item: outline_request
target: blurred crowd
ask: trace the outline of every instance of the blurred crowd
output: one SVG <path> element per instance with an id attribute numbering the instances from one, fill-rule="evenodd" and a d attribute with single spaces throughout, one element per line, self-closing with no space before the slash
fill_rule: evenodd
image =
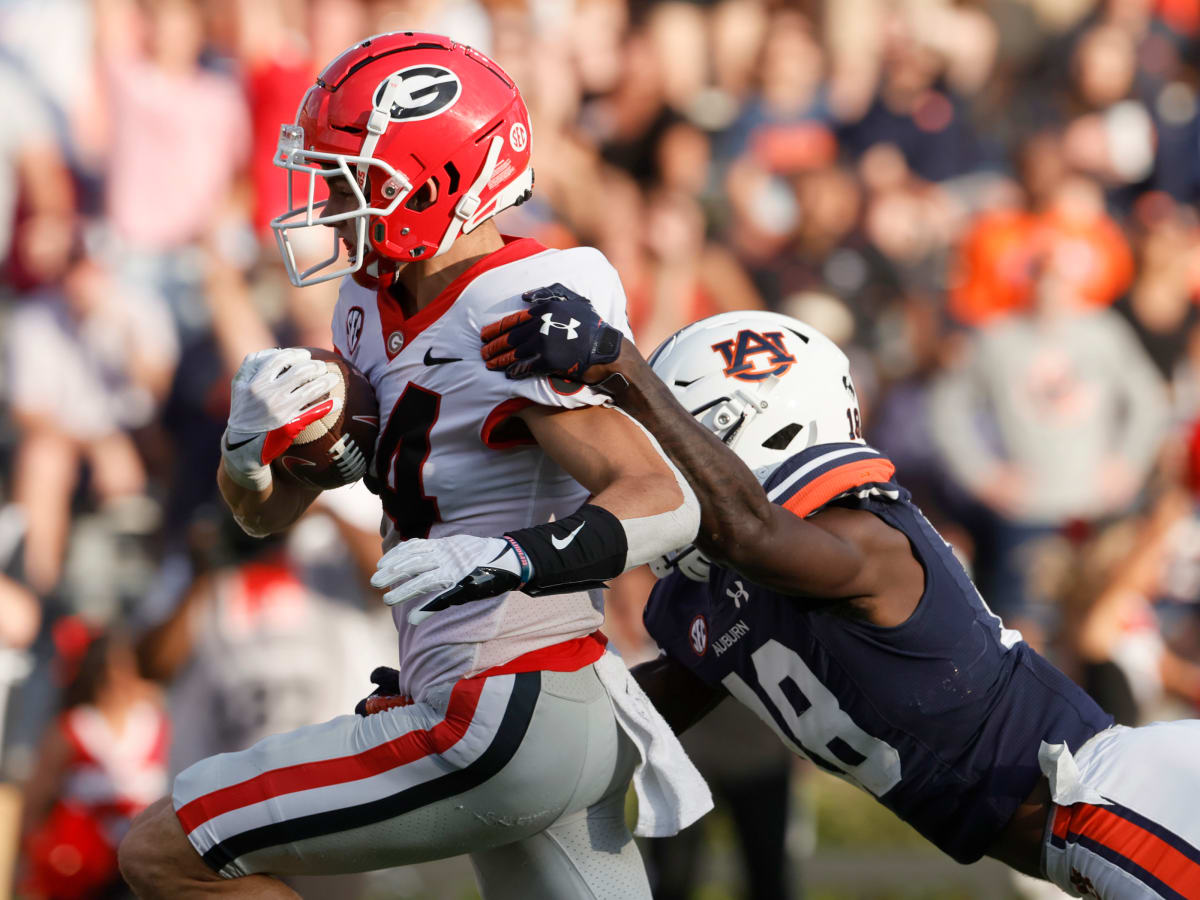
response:
<path id="1" fill-rule="evenodd" d="M 214 480 L 232 373 L 246 353 L 270 345 L 327 346 L 336 285 L 290 288 L 267 224 L 286 203 L 284 176 L 270 164 L 276 137 L 323 64 L 365 35 L 396 29 L 442 32 L 491 54 L 521 85 L 534 125 L 535 198 L 499 220 L 502 229 L 556 246 L 597 245 L 621 273 L 639 346 L 646 352 L 683 324 L 720 311 L 768 307 L 821 328 L 850 354 L 871 442 L 895 459 L 900 479 L 964 558 L 991 607 L 1088 688 L 1121 721 L 1197 713 L 1200 697 L 1200 180 L 1200 2 L 1194 0 L 65 0 L 0 2 L 0 709 L 10 693 L 0 769 L 25 790 L 21 822 L 0 824 L 0 883 L 19 834 L 23 897 L 114 897 L 111 849 L 130 817 L 192 759 L 350 709 L 372 666 L 394 656 L 385 614 L 365 583 L 379 551 L 377 501 L 359 487 L 330 493 L 292 533 L 266 542 L 246 540 L 221 512 Z M 784 809 L 762 814 L 786 789 L 789 761 L 765 750 L 745 771 L 713 774 L 733 798 L 758 797 L 737 825 L 777 835 L 746 840 L 752 872 L 782 872 Z M 607 630 L 631 662 L 653 653 L 639 622 L 650 576 L 631 572 L 613 591 Z M 687 896 L 687 846 L 660 857 L 661 896 Z M 751 883 L 752 896 L 786 897 L 785 885 Z"/>

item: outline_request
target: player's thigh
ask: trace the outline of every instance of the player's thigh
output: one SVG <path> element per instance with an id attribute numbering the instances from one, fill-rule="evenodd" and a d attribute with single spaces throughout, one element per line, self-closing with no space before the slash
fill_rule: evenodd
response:
<path id="1" fill-rule="evenodd" d="M 1188 720 L 1133 728 L 1117 726 L 1100 733 L 1084 745 L 1074 756 L 1081 783 L 1106 801 L 1056 807 L 1052 813 L 1045 848 L 1047 874 L 1062 887 L 1119 900 L 1127 898 L 1200 897 L 1200 817 L 1194 813 L 1200 789 L 1200 721 Z"/>
<path id="2" fill-rule="evenodd" d="M 175 808 L 194 848 L 215 869 L 230 877 L 259 871 L 277 874 L 334 874 L 419 862 L 518 841 L 553 823 L 576 804 L 587 805 L 580 788 L 602 780 L 586 764 L 601 711 L 612 720 L 604 693 L 584 699 L 563 698 L 559 683 L 578 693 L 596 679 L 590 668 L 585 673 L 526 673 L 460 682 L 423 702 L 363 718 L 348 716 L 267 739 L 245 751 L 206 759 L 178 776 L 174 793 Z"/>
<path id="3" fill-rule="evenodd" d="M 1197 813 L 1197 803 L 1200 796 L 1200 719 L 1156 723 L 1136 728 L 1115 727 L 1101 733 L 1081 747 L 1076 760 L 1085 781 L 1114 803 L 1127 808 L 1169 830 L 1200 849 L 1200 817 Z"/>
<path id="4" fill-rule="evenodd" d="M 567 893 L 560 846 L 569 845 L 570 868 L 583 873 L 588 884 L 610 878 L 644 884 L 644 868 L 623 817 L 625 795 L 638 759 L 637 750 L 616 724 L 609 698 L 591 666 L 575 672 L 542 672 L 520 677 L 539 680 L 539 695 L 519 745 L 494 775 L 465 790 L 364 829 L 353 829 L 320 842 L 314 849 L 324 855 L 341 845 L 349 856 L 365 843 L 382 848 L 373 865 L 399 865 L 460 854 L 492 851 L 510 872 L 521 852 L 515 849 L 531 842 L 538 850 L 528 858 L 536 872 L 545 867 L 545 883 L 556 886 L 545 898 L 590 897 L 594 895 Z M 537 897 L 536 886 L 542 882 L 536 878 L 512 894 L 517 897 Z M 600 894 L 594 896 L 639 897 L 637 893 Z M 484 897 L 491 900 L 490 888 L 484 885 Z M 487 765 L 501 766 L 500 756 Z"/>
<path id="5" fill-rule="evenodd" d="M 508 846 L 473 852 L 471 857 L 484 900 L 649 900 L 651 894 L 643 862 L 624 818 L 625 788 L 613 785 L 595 802 L 584 809 L 568 813 L 546 829 Z M 624 734 L 617 733 L 616 775 L 627 777 L 636 763 L 636 751 Z"/>

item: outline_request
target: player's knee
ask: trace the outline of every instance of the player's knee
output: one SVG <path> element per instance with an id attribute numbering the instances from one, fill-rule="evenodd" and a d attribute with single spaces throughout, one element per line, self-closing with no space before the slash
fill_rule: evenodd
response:
<path id="1" fill-rule="evenodd" d="M 151 805 L 136 818 L 118 848 L 118 862 L 122 875 L 138 897 L 170 896 L 170 887 L 194 869 L 196 865 L 203 866 L 187 839 L 175 816 L 169 796 Z"/>

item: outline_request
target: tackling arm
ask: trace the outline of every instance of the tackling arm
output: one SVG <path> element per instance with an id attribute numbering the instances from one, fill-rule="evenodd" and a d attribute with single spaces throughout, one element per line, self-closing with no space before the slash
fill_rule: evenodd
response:
<path id="1" fill-rule="evenodd" d="M 602 381 L 615 374 L 628 386 L 613 393 L 617 404 L 644 425 L 654 435 L 691 483 L 701 503 L 701 529 L 696 543 L 710 557 L 727 563 L 760 584 L 788 592 L 832 598 L 858 596 L 868 593 L 862 582 L 866 559 L 856 544 L 770 503 L 753 473 L 732 451 L 682 407 L 629 341 L 624 342 L 619 357 L 596 373 Z"/>
<path id="2" fill-rule="evenodd" d="M 857 535 L 844 536 L 845 528 L 828 529 L 771 504 L 751 471 L 718 438 L 702 426 L 679 403 L 627 339 L 618 343 L 587 300 L 555 286 L 526 294 L 533 306 L 484 328 L 482 354 L 489 368 L 506 370 L 510 377 L 544 374 L 565 375 L 610 392 L 618 406 L 649 430 L 685 476 L 701 503 L 701 524 L 697 544 L 710 556 L 731 566 L 759 583 L 791 594 L 838 598 L 869 596 L 874 578 Z M 585 339 L 569 342 L 562 341 L 556 328 L 545 334 L 536 325 L 547 309 L 571 315 Z"/>
<path id="3" fill-rule="evenodd" d="M 696 723 L 715 708 L 728 694 L 724 689 L 711 686 L 700 679 L 684 666 L 663 654 L 657 658 L 635 666 L 630 671 L 634 678 L 675 733 L 681 733 Z"/>

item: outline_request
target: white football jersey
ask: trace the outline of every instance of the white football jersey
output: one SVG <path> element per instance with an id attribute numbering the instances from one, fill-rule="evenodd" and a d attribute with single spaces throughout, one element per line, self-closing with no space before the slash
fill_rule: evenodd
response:
<path id="1" fill-rule="evenodd" d="M 384 549 L 408 538 L 468 534 L 490 536 L 568 516 L 585 502 L 589 493 L 537 447 L 515 413 L 532 404 L 573 409 L 604 404 L 608 399 L 589 388 L 540 377 L 514 381 L 486 369 L 481 356 L 481 328 L 526 306 L 521 293 L 558 282 L 589 298 L 605 321 L 628 335 L 624 293 L 615 270 L 596 249 L 549 250 L 532 239 L 506 239 L 506 246 L 477 263 L 413 318 L 405 319 L 395 301 L 344 279 L 334 314 L 333 334 L 336 350 L 365 373 L 373 386 L 380 406 L 380 434 L 370 471 L 384 504 Z M 597 591 L 533 598 L 517 592 L 440 611 L 415 628 L 407 624 L 408 605 L 396 611 L 402 690 L 417 699 L 428 685 L 469 676 L 538 649 L 589 634 L 603 622 L 602 597 Z M 546 327 L 574 327 L 566 319 Z"/>

